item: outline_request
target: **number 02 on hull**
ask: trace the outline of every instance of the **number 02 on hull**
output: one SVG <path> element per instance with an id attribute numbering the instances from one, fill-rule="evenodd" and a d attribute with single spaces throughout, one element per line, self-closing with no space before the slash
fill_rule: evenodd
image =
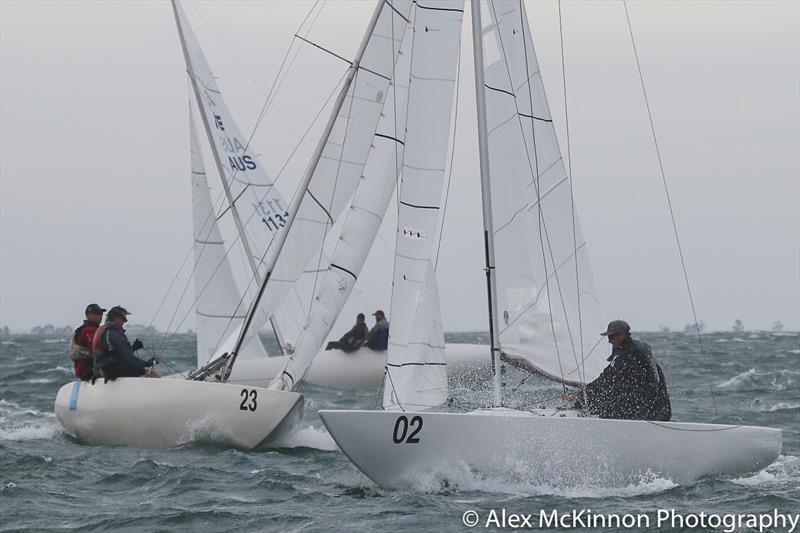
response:
<path id="1" fill-rule="evenodd" d="M 303 399 L 302 394 L 240 385 L 167 379 L 122 378 L 106 383 L 99 379 L 95 384 L 76 381 L 63 386 L 58 392 L 55 402 L 55 414 L 67 433 L 81 442 L 94 445 L 124 445 L 151 448 L 165 448 L 193 441 L 209 441 L 227 443 L 246 450 L 258 447 L 302 415 Z"/>

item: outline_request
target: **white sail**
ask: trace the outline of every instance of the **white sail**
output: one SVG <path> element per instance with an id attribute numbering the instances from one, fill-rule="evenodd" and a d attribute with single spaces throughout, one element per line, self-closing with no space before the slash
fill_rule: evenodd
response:
<path id="1" fill-rule="evenodd" d="M 218 346 L 241 323 L 247 308 L 240 303 L 240 296 L 227 255 L 225 245 L 217 223 L 196 132 L 193 113 L 190 108 L 191 169 L 192 203 L 195 269 L 194 276 L 196 308 L 197 352 L 197 363 L 199 367 L 208 362 L 215 354 Z M 255 339 L 245 345 L 245 358 L 266 356 L 262 344 Z"/>
<path id="2" fill-rule="evenodd" d="M 291 227 L 285 237 L 286 246 L 281 249 L 277 243 L 265 262 L 271 274 L 261 294 L 259 308 L 266 317 L 273 314 L 287 293 L 297 282 L 309 261 L 323 253 L 323 242 L 329 237 L 336 220 L 352 197 L 359 182 L 369 153 L 403 36 L 406 30 L 411 1 L 383 3 L 377 7 L 374 27 L 363 43 L 363 52 L 350 85 L 344 87 L 340 105 L 334 109 L 335 117 L 328 134 L 323 138 L 319 160 L 313 160 L 305 177 L 309 181 L 296 193 L 301 195 L 294 215 Z M 236 341 L 232 340 L 230 345 L 235 346 Z"/>
<path id="3" fill-rule="evenodd" d="M 314 359 L 331 330 L 354 287 L 381 225 L 398 179 L 403 158 L 409 77 L 410 75 L 412 32 L 408 30 L 403 38 L 395 68 L 394 79 L 389 88 L 361 180 L 357 188 L 332 255 L 324 265 L 327 270 L 319 282 L 311 312 L 300 336 L 295 350 L 287 362 L 281 376 L 280 387 L 290 388 L 303 381 Z"/>
<path id="4" fill-rule="evenodd" d="M 489 22 L 483 29 L 484 71 L 496 271 L 500 348 L 510 358 L 524 358 L 528 366 L 549 376 L 569 382 L 585 382 L 594 379 L 605 365 L 599 334 L 604 326 L 595 294 L 588 256 L 577 218 L 573 213 L 570 185 L 552 121 L 523 3 L 488 0 L 486 4 Z M 578 314 L 578 286 L 580 291 L 580 320 Z"/>
<path id="5" fill-rule="evenodd" d="M 390 317 L 391 324 L 383 406 L 388 410 L 423 409 L 444 403 L 447 396 L 447 379 L 444 340 L 438 290 L 432 263 L 436 233 L 440 223 L 440 208 L 449 141 L 463 14 L 463 0 L 426 1 L 417 4 L 414 23 L 415 32 L 412 52 L 406 142 L 400 189 L 392 297 Z"/>
<path id="6" fill-rule="evenodd" d="M 252 236 L 251 261 L 260 262 L 266 250 L 278 231 L 285 225 L 288 203 L 281 196 L 263 167 L 248 146 L 249 138 L 240 131 L 223 98 L 220 89 L 179 3 L 173 2 L 177 24 L 184 48 L 188 74 L 194 88 L 204 125 L 227 194 L 233 205 L 231 213 L 241 221 L 240 234 L 244 234 L 244 226 Z"/>

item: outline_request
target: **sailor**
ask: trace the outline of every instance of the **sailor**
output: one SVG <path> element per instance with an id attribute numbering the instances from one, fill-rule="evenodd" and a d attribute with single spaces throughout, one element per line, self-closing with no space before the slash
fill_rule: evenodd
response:
<path id="1" fill-rule="evenodd" d="M 124 308 L 120 306 L 114 306 L 108 311 L 106 323 L 95 331 L 92 345 L 94 357 L 95 377 L 104 377 L 106 381 L 115 379 L 119 377 L 160 377 L 153 368 L 153 360 L 143 361 L 133 353 L 143 347 L 143 343 L 137 338 L 131 346 L 123 328 L 130 313 Z"/>
<path id="2" fill-rule="evenodd" d="M 103 314 L 107 310 L 94 303 L 88 305 L 85 310 L 85 319 L 82 325 L 76 329 L 71 339 L 70 346 L 70 357 L 74 364 L 74 370 L 75 376 L 84 381 L 91 379 L 93 372 L 93 366 L 92 343 L 95 332 L 100 326 Z"/>
<path id="3" fill-rule="evenodd" d="M 355 351 L 362 345 L 368 332 L 368 328 L 365 322 L 365 315 L 362 313 L 358 313 L 355 325 L 337 341 L 333 341 L 329 342 L 325 349 L 328 350 L 338 349 L 348 353 Z"/>
<path id="4" fill-rule="evenodd" d="M 388 347 L 389 331 L 389 324 L 382 310 L 377 310 L 373 315 L 375 318 L 376 323 L 367 334 L 364 345 L 373 350 L 380 351 L 386 350 Z"/>
<path id="5" fill-rule="evenodd" d="M 608 341 L 612 346 L 612 352 L 608 360 L 610 364 L 604 369 L 600 376 L 585 387 L 587 411 L 602 418 L 667 421 L 671 419 L 671 407 L 662 365 L 653 358 L 650 345 L 633 339 L 629 324 L 622 320 L 614 320 L 608 324 L 607 330 L 600 335 L 608 337 Z M 564 396 L 565 400 L 574 401 L 573 408 L 580 409 L 584 407 L 584 399 L 571 393 Z"/>

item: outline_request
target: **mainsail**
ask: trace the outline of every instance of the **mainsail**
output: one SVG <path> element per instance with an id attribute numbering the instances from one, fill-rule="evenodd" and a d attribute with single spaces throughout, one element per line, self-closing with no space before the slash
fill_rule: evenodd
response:
<path id="1" fill-rule="evenodd" d="M 314 303 L 294 352 L 287 362 L 276 387 L 291 389 L 302 381 L 316 355 L 329 334 L 354 287 L 381 225 L 390 200 L 394 192 L 403 158 L 409 78 L 410 74 L 412 31 L 406 31 L 401 44 L 392 82 L 389 87 L 365 167 L 342 228 L 339 239 L 331 257 L 324 265 L 327 270 L 321 279 L 314 298 Z"/>
<path id="2" fill-rule="evenodd" d="M 595 295 L 587 251 L 573 207 L 569 181 L 561 154 L 546 97 L 523 2 L 487 1 L 488 23 L 483 29 L 484 74 L 495 259 L 500 348 L 505 356 L 547 376 L 573 383 L 590 381 L 600 373 L 605 364 L 597 339 L 603 327 L 599 305 Z"/>
<path id="3" fill-rule="evenodd" d="M 391 329 L 383 405 L 386 410 L 422 409 L 445 403 L 447 395 L 447 379 L 444 338 L 438 292 L 432 261 L 435 239 L 441 216 L 440 208 L 450 134 L 463 13 L 463 0 L 438 0 L 416 4 L 407 123 L 407 133 L 399 195 L 398 216 L 391 311 Z"/>
<path id="4" fill-rule="evenodd" d="M 191 169 L 192 201 L 195 269 L 194 271 L 197 342 L 197 366 L 202 366 L 214 356 L 219 343 L 234 331 L 243 318 L 246 308 L 240 306 L 239 291 L 234 278 L 223 239 L 217 222 L 210 195 L 208 183 L 197 137 L 193 113 L 190 108 Z M 266 357 L 261 343 L 254 338 L 244 346 L 248 353 L 245 357 Z"/>

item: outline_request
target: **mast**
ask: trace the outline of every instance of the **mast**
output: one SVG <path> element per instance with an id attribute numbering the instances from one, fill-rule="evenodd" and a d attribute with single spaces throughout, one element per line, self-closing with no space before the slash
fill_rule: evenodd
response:
<path id="1" fill-rule="evenodd" d="M 342 106 L 357 72 L 370 38 L 374 31 L 386 0 L 379 0 L 355 56 L 347 72 L 341 89 L 334 104 L 331 114 L 296 193 L 288 209 L 289 216 L 285 227 L 278 235 L 268 262 L 267 271 L 255 299 L 251 305 L 239 334 L 230 360 L 227 364 L 225 374 L 229 373 L 232 367 L 254 317 L 261 299 L 274 270 L 287 236 L 295 220 L 298 209 L 307 191 L 311 180 L 316 170 L 329 137 L 337 121 Z"/>
<path id="2" fill-rule="evenodd" d="M 213 139 L 213 134 L 210 127 L 206 111 L 200 103 L 201 98 L 190 56 L 187 49 L 182 25 L 178 11 L 176 0 L 171 0 L 174 15 L 185 62 L 202 121 L 211 149 L 214 161 L 218 171 L 229 206 L 247 258 L 255 279 L 259 285 L 262 281 L 246 233 L 228 183 L 226 179 L 221 160 Z M 283 354 L 287 354 L 284 341 L 273 318 L 269 316 L 269 321 Z"/>
<path id="3" fill-rule="evenodd" d="M 496 406 L 502 405 L 501 376 L 505 369 L 500 361 L 500 353 L 495 273 L 494 236 L 492 216 L 488 138 L 487 131 L 486 108 L 484 85 L 484 73 L 480 0 L 471 0 L 472 27 L 478 130 L 481 184 L 482 210 L 484 230 L 485 268 L 487 284 L 490 342 L 494 393 L 494 402 Z"/>

